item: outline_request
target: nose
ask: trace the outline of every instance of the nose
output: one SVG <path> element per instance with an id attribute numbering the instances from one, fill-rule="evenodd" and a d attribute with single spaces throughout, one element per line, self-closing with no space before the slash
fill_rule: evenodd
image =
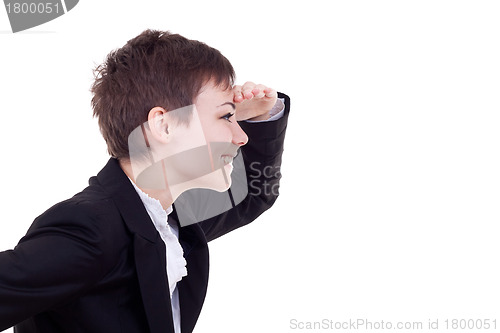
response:
<path id="1" fill-rule="evenodd" d="M 234 126 L 232 126 L 232 143 L 241 147 L 241 146 L 245 145 L 248 141 L 248 137 L 246 134 L 237 122 L 233 122 Z"/>

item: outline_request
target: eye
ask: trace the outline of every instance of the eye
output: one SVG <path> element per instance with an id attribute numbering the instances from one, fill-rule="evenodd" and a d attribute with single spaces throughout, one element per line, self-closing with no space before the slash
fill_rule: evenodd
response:
<path id="1" fill-rule="evenodd" d="M 235 114 L 233 113 L 228 113 L 226 114 L 219 119 L 224 119 L 230 122 L 231 122 L 230 118 Z"/>

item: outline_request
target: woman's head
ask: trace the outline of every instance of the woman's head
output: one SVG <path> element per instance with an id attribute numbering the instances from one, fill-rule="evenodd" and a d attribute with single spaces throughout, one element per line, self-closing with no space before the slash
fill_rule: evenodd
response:
<path id="1" fill-rule="evenodd" d="M 138 36 L 128 41 L 123 47 L 111 52 L 107 57 L 104 63 L 95 69 L 95 80 L 91 89 L 93 95 L 92 104 L 94 114 L 98 119 L 101 132 L 106 142 L 110 155 L 119 159 L 129 159 L 128 137 L 133 130 L 147 121 L 150 110 L 155 107 L 160 107 L 168 111 L 192 105 L 204 86 L 210 82 L 226 90 L 232 87 L 235 75 L 232 65 L 219 51 L 201 42 L 187 39 L 179 35 L 161 31 L 147 30 Z M 193 115 L 188 112 L 176 113 L 177 122 L 187 124 Z"/>

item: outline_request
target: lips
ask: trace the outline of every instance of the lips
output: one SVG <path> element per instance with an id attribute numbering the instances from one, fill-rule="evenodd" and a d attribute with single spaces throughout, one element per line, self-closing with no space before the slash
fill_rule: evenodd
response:
<path id="1" fill-rule="evenodd" d="M 210 152 L 213 159 L 213 168 L 214 170 L 222 168 L 229 164 L 231 164 L 236 156 L 238 156 L 239 146 L 234 144 L 230 142 L 209 142 L 209 148 Z"/>

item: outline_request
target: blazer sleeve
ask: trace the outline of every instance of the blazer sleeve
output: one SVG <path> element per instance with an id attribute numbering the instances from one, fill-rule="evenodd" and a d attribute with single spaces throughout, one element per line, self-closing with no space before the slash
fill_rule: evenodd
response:
<path id="1" fill-rule="evenodd" d="M 110 264 L 110 260 L 105 257 L 107 243 L 102 234 L 103 223 L 99 222 L 101 218 L 98 214 L 89 214 L 88 210 L 77 204 L 69 204 L 67 202 L 58 204 L 36 219 L 25 236 L 13 250 L 5 251 L 0 253 L 0 332 L 30 317 L 62 304 L 70 298 L 78 296 L 102 277 Z"/>
<path id="2" fill-rule="evenodd" d="M 243 156 L 247 178 L 248 193 L 244 200 L 231 209 L 219 215 L 201 222 L 200 225 L 203 230 L 208 242 L 251 222 L 273 205 L 279 194 L 279 184 L 281 177 L 281 165 L 285 135 L 290 107 L 290 98 L 282 93 L 278 93 L 278 98 L 284 99 L 285 111 L 283 118 L 274 121 L 262 122 L 240 122 L 239 124 L 249 137 L 248 143 L 240 149 Z"/>

